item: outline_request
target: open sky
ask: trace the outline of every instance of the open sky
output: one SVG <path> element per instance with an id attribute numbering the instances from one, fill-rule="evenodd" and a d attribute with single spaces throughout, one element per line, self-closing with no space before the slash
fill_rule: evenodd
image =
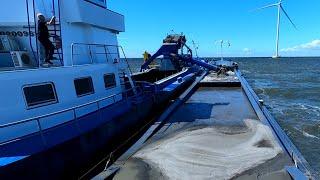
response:
<path id="1" fill-rule="evenodd" d="M 275 49 L 276 25 L 277 8 L 275 7 L 258 11 L 252 11 L 257 8 L 277 2 L 274 0 L 199 0 L 195 1 L 187 0 L 108 0 L 108 9 L 121 13 L 125 16 L 126 32 L 119 34 L 119 43 L 126 48 L 127 57 L 141 57 L 141 54 L 146 50 L 153 53 L 161 46 L 162 40 L 167 34 L 173 31 L 177 33 L 183 32 L 186 36 L 191 46 L 191 39 L 199 45 L 199 56 L 218 56 L 219 49 L 216 41 L 222 39 L 231 41 L 231 47 L 225 49 L 225 56 L 270 56 L 274 55 Z M 281 56 L 320 56 L 320 0 L 283 0 L 283 6 L 299 30 L 294 29 L 282 12 L 280 39 Z"/>

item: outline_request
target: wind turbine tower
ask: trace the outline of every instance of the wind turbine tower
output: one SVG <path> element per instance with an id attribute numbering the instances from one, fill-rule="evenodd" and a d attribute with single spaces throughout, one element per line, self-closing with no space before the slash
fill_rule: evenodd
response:
<path id="1" fill-rule="evenodd" d="M 296 25 L 295 25 L 291 19 L 288 14 L 283 7 L 282 2 L 282 0 L 280 0 L 278 3 L 272 4 L 262 7 L 256 10 L 260 10 L 272 7 L 277 7 L 277 14 L 278 12 L 277 17 L 277 26 L 276 43 L 276 52 L 274 56 L 272 57 L 274 58 L 278 58 L 280 57 L 279 52 L 279 47 L 280 31 L 280 24 L 281 16 L 281 12 L 285 13 L 284 14 L 288 19 L 295 29 L 297 29 Z"/>

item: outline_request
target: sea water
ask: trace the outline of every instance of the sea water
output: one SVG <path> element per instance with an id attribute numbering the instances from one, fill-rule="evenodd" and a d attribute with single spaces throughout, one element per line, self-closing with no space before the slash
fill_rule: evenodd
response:
<path id="1" fill-rule="evenodd" d="M 281 58 L 277 59 L 267 58 L 228 58 L 239 63 L 241 72 L 242 72 L 259 97 L 263 99 L 271 112 L 282 127 L 313 168 L 318 172 L 320 172 L 320 58 L 309 58 Z M 140 70 L 140 66 L 144 61 L 141 59 L 128 59 L 130 65 L 133 71 L 136 72 Z"/>

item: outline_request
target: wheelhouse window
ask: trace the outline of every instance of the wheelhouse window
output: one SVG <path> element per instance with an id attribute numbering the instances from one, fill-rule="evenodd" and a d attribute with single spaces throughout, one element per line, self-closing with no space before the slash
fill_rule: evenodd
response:
<path id="1" fill-rule="evenodd" d="M 23 91 L 28 108 L 32 108 L 57 103 L 58 101 L 56 94 L 55 88 L 53 83 L 42 83 L 44 84 L 32 85 L 24 86 Z"/>
<path id="2" fill-rule="evenodd" d="M 94 93 L 94 89 L 92 81 L 92 78 L 90 77 L 87 77 L 83 78 L 75 79 L 74 82 L 76 93 L 78 97 L 89 95 Z"/>
<path id="3" fill-rule="evenodd" d="M 116 86 L 116 83 L 115 74 L 105 74 L 104 76 L 104 80 L 105 88 L 107 89 L 112 88 Z"/>

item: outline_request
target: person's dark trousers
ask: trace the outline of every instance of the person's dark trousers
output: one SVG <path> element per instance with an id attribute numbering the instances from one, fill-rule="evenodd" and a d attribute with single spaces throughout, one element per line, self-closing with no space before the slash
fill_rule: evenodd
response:
<path id="1" fill-rule="evenodd" d="M 53 59 L 54 50 L 54 46 L 50 40 L 48 39 L 42 38 L 44 39 L 40 38 L 39 39 L 40 43 L 44 46 L 45 50 L 45 62 L 51 62 L 49 61 Z"/>

